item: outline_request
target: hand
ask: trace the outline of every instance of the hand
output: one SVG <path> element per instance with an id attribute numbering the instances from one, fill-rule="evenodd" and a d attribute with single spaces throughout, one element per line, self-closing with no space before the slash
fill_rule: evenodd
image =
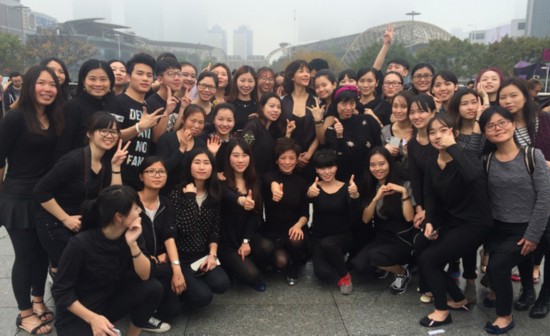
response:
<path id="1" fill-rule="evenodd" d="M 123 148 L 122 145 L 123 140 L 121 138 L 118 143 L 117 151 L 115 153 L 111 161 L 112 166 L 120 168 L 121 164 L 122 165 L 126 159 L 128 152 L 128 148 L 131 142 L 129 140 Z M 120 169 L 116 170 L 120 171 Z"/>
<path id="2" fill-rule="evenodd" d="M 287 137 L 289 137 L 293 134 L 292 133 L 296 128 L 296 122 L 293 120 L 291 120 L 287 119 L 286 129 L 286 133 L 285 133 Z"/>
<path id="3" fill-rule="evenodd" d="M 319 196 L 320 190 L 318 186 L 319 179 L 317 176 L 314 182 L 309 188 L 307 194 L 307 196 L 311 198 Z"/>
<path id="4" fill-rule="evenodd" d="M 62 223 L 71 231 L 75 233 L 79 232 L 81 228 L 81 216 L 79 215 L 75 215 L 73 216 L 69 216 L 62 220 Z"/>
<path id="5" fill-rule="evenodd" d="M 215 257 L 211 254 L 210 253 L 204 263 L 200 266 L 200 269 L 205 273 L 209 271 L 215 269 L 213 268 L 217 267 L 217 258 Z"/>
<path id="6" fill-rule="evenodd" d="M 385 197 L 386 196 L 391 195 L 395 193 L 395 190 L 393 190 L 386 185 L 381 185 L 378 189 L 376 194 L 375 197 L 376 200 L 379 200 Z"/>
<path id="7" fill-rule="evenodd" d="M 208 149 L 212 154 L 214 156 L 216 155 L 218 151 L 221 146 L 221 139 L 216 135 L 211 135 L 207 140 L 207 147 Z"/>
<path id="8" fill-rule="evenodd" d="M 245 257 L 249 256 L 251 252 L 251 249 L 250 244 L 246 244 L 242 243 L 238 250 L 238 254 L 242 257 L 242 261 L 246 260 L 245 259 Z"/>
<path id="9" fill-rule="evenodd" d="M 279 202 L 282 198 L 284 194 L 283 191 L 283 183 L 272 182 L 271 186 L 272 196 L 272 200 L 275 202 Z"/>
<path id="10" fill-rule="evenodd" d="M 180 295 L 186 288 L 186 284 L 185 279 L 182 273 L 180 265 L 175 265 L 172 268 L 173 273 L 171 283 L 171 287 L 172 291 L 178 295 Z"/>
<path id="11" fill-rule="evenodd" d="M 316 97 L 315 100 L 316 104 L 314 106 L 308 107 L 306 105 L 306 109 L 310 111 L 312 114 L 315 122 L 316 121 L 317 122 L 322 121 L 325 114 L 325 106 L 321 107 L 319 98 Z"/>
<path id="12" fill-rule="evenodd" d="M 337 138 L 343 138 L 344 127 L 343 126 L 340 122 L 338 118 L 334 118 L 335 122 L 333 126 L 334 129 L 336 133 Z"/>
<path id="13" fill-rule="evenodd" d="M 392 156 L 398 156 L 399 154 L 399 147 L 393 146 L 388 143 L 388 144 L 385 145 L 385 148 L 389 151 Z"/>
<path id="14" fill-rule="evenodd" d="M 516 244 L 519 245 L 523 245 L 521 252 L 521 255 L 525 256 L 532 252 L 536 249 L 537 245 L 537 243 L 531 241 L 525 238 L 523 238 Z"/>
<path id="15" fill-rule="evenodd" d="M 226 180 L 225 176 L 223 172 L 218 172 L 217 175 L 219 181 L 226 181 Z"/>
<path id="16" fill-rule="evenodd" d="M 90 323 L 91 328 L 93 333 L 93 336 L 106 336 L 104 335 L 113 336 L 117 336 L 117 335 L 112 329 L 116 327 L 105 317 L 101 315 L 96 314 L 91 318 Z"/>
<path id="17" fill-rule="evenodd" d="M 279 87 L 278 87 L 276 91 L 276 95 L 280 97 L 283 95 L 283 87 L 281 86 Z"/>
<path id="18" fill-rule="evenodd" d="M 307 166 L 309 162 L 310 158 L 310 157 L 307 152 L 302 152 L 304 153 L 300 153 L 298 159 L 298 166 L 301 168 L 303 168 Z"/>
<path id="19" fill-rule="evenodd" d="M 425 219 L 425 210 L 420 210 L 422 211 L 417 211 L 413 219 L 413 224 L 415 228 L 419 229 Z"/>
<path id="20" fill-rule="evenodd" d="M 137 241 L 137 240 L 141 234 L 142 230 L 141 221 L 141 217 L 137 217 L 129 226 L 125 233 L 125 235 L 126 241 L 129 246 Z"/>
<path id="21" fill-rule="evenodd" d="M 439 142 L 440 146 L 444 149 L 446 149 L 451 146 L 457 143 L 456 142 L 454 135 L 454 131 L 453 128 L 449 128 L 447 132 L 442 134 L 442 135 Z"/>
<path id="22" fill-rule="evenodd" d="M 392 25 L 388 25 L 386 31 L 384 32 L 383 39 L 383 43 L 386 45 L 388 45 L 392 43 L 394 30 L 394 26 Z"/>
<path id="23" fill-rule="evenodd" d="M 143 109 L 143 113 L 141 118 L 139 122 L 138 121 L 138 126 L 141 131 L 154 127 L 158 122 L 158 120 L 164 117 L 165 117 L 165 115 L 161 113 L 164 109 L 165 108 L 160 108 L 150 114 L 147 111 L 147 109 L 144 105 Z"/>
<path id="24" fill-rule="evenodd" d="M 168 86 L 166 89 L 167 91 L 166 106 L 164 111 L 164 115 L 167 116 L 171 114 L 175 109 L 175 108 L 179 102 L 179 99 L 176 97 L 172 95 L 172 91 L 171 90 Z"/>
<path id="25" fill-rule="evenodd" d="M 179 113 L 183 113 L 183 111 L 187 106 L 191 104 L 191 89 L 188 89 L 183 86 L 182 85 L 182 89 L 184 92 L 180 99 L 180 108 Z"/>
<path id="26" fill-rule="evenodd" d="M 489 97 L 488 94 L 483 87 L 481 83 L 478 83 L 476 88 L 478 93 L 482 99 L 483 103 L 484 104 L 489 105 L 490 103 Z"/>
<path id="27" fill-rule="evenodd" d="M 195 193 L 197 192 L 197 188 L 196 187 L 193 183 L 189 183 L 183 188 L 183 192 L 186 193 Z"/>
<path id="28" fill-rule="evenodd" d="M 157 261 L 157 263 L 162 264 L 163 264 L 168 262 L 168 258 L 166 253 L 163 253 L 161 254 L 156 257 Z"/>
<path id="29" fill-rule="evenodd" d="M 385 185 L 388 191 L 393 191 L 398 192 L 402 194 L 406 192 L 406 189 L 402 186 L 393 183 L 389 183 Z"/>
<path id="30" fill-rule="evenodd" d="M 190 129 L 181 129 L 178 131 L 176 131 L 180 134 L 177 137 L 180 145 L 179 149 L 182 153 L 186 151 L 189 144 L 193 137 Z"/>
<path id="31" fill-rule="evenodd" d="M 348 193 L 352 199 L 357 199 L 359 196 L 359 194 L 357 186 L 354 181 L 354 175 L 352 175 L 349 181 Z"/>
<path id="32" fill-rule="evenodd" d="M 429 240 L 435 240 L 438 238 L 438 234 L 437 230 L 434 230 L 433 226 L 431 223 L 427 223 L 425 227 L 424 232 L 425 237 Z"/>
<path id="33" fill-rule="evenodd" d="M 212 65 L 210 61 L 207 66 L 204 68 L 203 68 L 201 72 L 204 72 L 212 70 L 211 69 L 211 67 Z"/>
<path id="34" fill-rule="evenodd" d="M 303 240 L 304 236 L 303 232 L 301 228 L 298 224 L 294 224 L 289 230 L 289 238 L 292 240 Z"/>
<path id="35" fill-rule="evenodd" d="M 253 210 L 255 206 L 255 202 L 252 195 L 252 190 L 249 189 L 246 197 L 243 204 L 243 208 L 247 211 L 249 211 Z"/>
<path id="36" fill-rule="evenodd" d="M 257 113 L 252 113 L 248 115 L 248 120 L 250 120 L 254 119 L 259 118 L 259 114 Z"/>

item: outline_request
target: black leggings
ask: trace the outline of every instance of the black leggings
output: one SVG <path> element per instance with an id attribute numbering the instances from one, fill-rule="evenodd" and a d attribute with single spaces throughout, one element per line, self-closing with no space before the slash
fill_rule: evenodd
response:
<path id="1" fill-rule="evenodd" d="M 162 297 L 162 286 L 158 280 L 154 279 L 150 279 L 146 281 L 134 281 L 124 285 L 106 302 L 102 305 L 102 309 L 96 312 L 104 316 L 111 322 L 115 322 L 130 313 L 130 317 L 132 324 L 139 328 L 145 327 L 149 319 L 153 314 Z M 80 318 L 76 317 L 74 320 L 61 326 L 56 325 L 56 331 L 59 336 L 72 336 L 77 335 L 88 336 L 92 336 L 93 333 L 90 325 Z"/>
<path id="2" fill-rule="evenodd" d="M 11 278 L 13 291 L 20 311 L 32 308 L 32 303 L 30 299 L 30 295 L 36 296 L 40 297 L 44 295 L 48 264 L 48 256 L 39 241 L 37 233 L 35 228 L 27 229 L 9 229 L 7 230 L 15 252 L 15 258 L 13 266 Z"/>
<path id="3" fill-rule="evenodd" d="M 304 239 L 300 240 L 291 240 L 287 234 L 283 236 L 278 238 L 269 238 L 273 244 L 274 248 L 273 250 L 275 253 L 279 250 L 283 250 L 288 253 L 290 259 L 287 265 L 287 275 L 293 278 L 297 278 L 299 274 L 300 268 L 302 264 L 306 245 L 306 236 L 307 232 L 304 231 Z M 272 262 L 274 261 L 273 254 L 271 258 L 272 258 Z"/>
<path id="4" fill-rule="evenodd" d="M 39 219 L 37 222 L 37 230 L 38 236 L 42 245 L 47 252 L 52 268 L 58 268 L 58 263 L 65 248 L 68 242 L 74 235 L 70 230 L 61 223 L 52 219 Z"/>
<path id="5" fill-rule="evenodd" d="M 261 279 L 261 273 L 259 268 L 267 266 L 266 262 L 268 261 L 274 250 L 274 246 L 272 242 L 258 234 L 256 234 L 251 241 L 251 254 L 243 259 L 238 253 L 238 248 L 220 245 L 218 253 L 222 267 L 231 275 L 239 280 L 248 284 L 253 285 Z"/>
<path id="6" fill-rule="evenodd" d="M 460 301 L 465 298 L 457 284 L 444 269 L 445 265 L 460 258 L 478 248 L 484 240 L 491 227 L 463 224 L 452 227 L 442 227 L 439 233 L 438 239 L 433 241 L 427 239 L 423 234 L 419 234 L 415 242 L 415 251 L 417 263 L 419 267 L 421 280 L 433 294 L 435 308 L 439 310 L 447 310 L 447 292 L 454 301 Z"/>
<path id="7" fill-rule="evenodd" d="M 511 315 L 513 296 L 513 289 L 510 277 L 512 268 L 517 265 L 521 275 L 521 283 L 524 290 L 534 290 L 532 274 L 533 268 L 533 254 L 531 253 L 526 256 L 521 256 L 521 250 L 523 246 L 517 244 L 523 237 L 527 224 L 525 223 L 506 223 L 495 221 L 495 225 L 497 230 L 491 237 L 489 244 L 489 251 L 490 255 L 487 270 L 492 289 L 495 293 L 496 299 L 495 303 L 497 316 L 507 316 Z"/>
<path id="8" fill-rule="evenodd" d="M 345 263 L 345 255 L 350 249 L 353 243 L 353 241 L 351 233 L 344 233 L 342 234 L 330 236 L 323 238 L 311 237 L 312 247 L 313 268 L 316 275 L 319 279 L 330 282 L 335 281 L 344 276 L 349 272 Z"/>
<path id="9" fill-rule="evenodd" d="M 222 294 L 229 288 L 230 283 L 225 271 L 219 266 L 210 271 L 199 276 L 196 276 L 189 264 L 182 264 L 181 266 L 186 284 L 186 288 L 180 296 L 180 299 L 184 305 L 193 308 L 198 308 L 206 306 L 213 300 L 213 293 Z"/>
<path id="10" fill-rule="evenodd" d="M 387 267 L 397 265 L 409 264 L 412 260 L 412 244 L 410 245 L 397 239 L 377 235 L 375 238 L 360 250 L 353 259 L 352 262 L 354 269 L 360 273 L 367 273 L 372 271 L 377 267 Z"/>

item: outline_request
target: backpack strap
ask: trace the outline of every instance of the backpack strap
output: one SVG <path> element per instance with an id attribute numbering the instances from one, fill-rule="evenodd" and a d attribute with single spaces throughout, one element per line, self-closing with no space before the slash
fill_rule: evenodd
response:
<path id="1" fill-rule="evenodd" d="M 535 148 L 530 146 L 525 146 L 524 148 L 523 146 L 524 154 L 524 162 L 527 170 L 530 175 L 532 175 L 534 171 L 535 167 L 535 156 L 534 154 Z"/>
<path id="2" fill-rule="evenodd" d="M 489 173 L 489 169 L 492 157 L 494 153 L 495 152 L 491 152 L 487 154 L 485 154 L 482 156 L 483 166 L 485 170 L 486 173 Z"/>

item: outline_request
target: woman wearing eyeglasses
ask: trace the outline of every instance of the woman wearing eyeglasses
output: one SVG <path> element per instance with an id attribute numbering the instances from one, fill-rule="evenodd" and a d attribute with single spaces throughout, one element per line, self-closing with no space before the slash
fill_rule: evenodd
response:
<path id="1" fill-rule="evenodd" d="M 120 138 L 120 130 L 115 118 L 107 112 L 99 112 L 93 116 L 87 134 L 89 145 L 72 151 L 60 158 L 52 168 L 35 186 L 34 192 L 42 207 L 37 216 L 37 230 L 41 243 L 48 254 L 51 265 L 50 274 L 55 277 L 59 260 L 66 245 L 71 237 L 80 231 L 81 227 L 80 213 L 82 203 L 86 200 L 95 199 L 102 189 L 111 185 L 122 184 L 120 172 L 121 166 L 126 157 L 129 141 L 123 148 Z M 113 156 L 105 154 L 117 146 L 117 151 Z"/>
<path id="2" fill-rule="evenodd" d="M 432 65 L 427 63 L 419 63 L 412 68 L 411 75 L 413 87 L 411 89 L 412 94 L 428 94 L 431 87 L 432 79 L 435 71 Z"/>

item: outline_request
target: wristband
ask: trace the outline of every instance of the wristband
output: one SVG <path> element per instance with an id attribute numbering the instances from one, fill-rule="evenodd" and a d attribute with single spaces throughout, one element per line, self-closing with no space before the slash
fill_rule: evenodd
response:
<path id="1" fill-rule="evenodd" d="M 403 202 L 411 199 L 411 196 L 406 196 L 408 197 L 402 198 L 402 200 Z"/>
<path id="2" fill-rule="evenodd" d="M 180 261 L 179 260 L 175 260 L 170 262 L 172 263 L 170 264 L 175 265 L 180 265 Z"/>
<path id="3" fill-rule="evenodd" d="M 135 126 L 135 128 L 138 133 L 138 134 L 142 132 L 141 131 L 139 127 L 139 123 L 136 123 Z"/>
<path id="4" fill-rule="evenodd" d="M 112 171 L 112 174 L 121 174 L 121 171 Z"/>
<path id="5" fill-rule="evenodd" d="M 137 258 L 142 254 L 142 252 L 140 249 L 139 253 L 135 254 L 137 255 L 132 255 L 132 258 L 136 259 Z"/>

